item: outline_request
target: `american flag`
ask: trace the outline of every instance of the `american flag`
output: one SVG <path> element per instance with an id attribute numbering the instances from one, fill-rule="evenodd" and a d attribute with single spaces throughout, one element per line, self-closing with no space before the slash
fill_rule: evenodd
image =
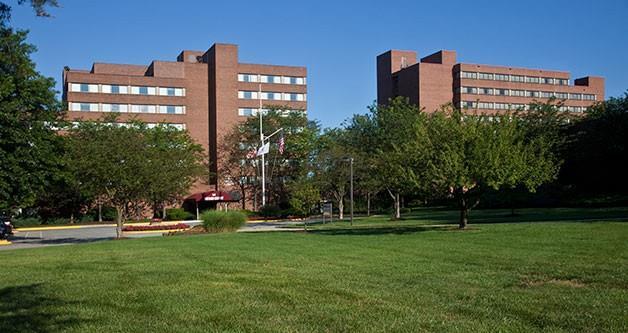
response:
<path id="1" fill-rule="evenodd" d="M 280 154 L 283 154 L 285 150 L 285 140 L 283 134 L 279 137 L 278 146 L 278 150 Z"/>
<path id="2" fill-rule="evenodd" d="M 247 153 L 246 158 L 248 159 L 252 159 L 256 157 L 257 155 L 257 150 L 254 148 L 252 149 Z"/>

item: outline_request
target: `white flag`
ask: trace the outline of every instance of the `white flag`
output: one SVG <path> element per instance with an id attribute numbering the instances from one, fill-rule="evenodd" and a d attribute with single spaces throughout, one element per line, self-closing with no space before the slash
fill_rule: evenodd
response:
<path id="1" fill-rule="evenodd" d="M 257 156 L 260 156 L 269 153 L 270 143 L 271 142 L 267 142 L 259 148 L 257 152 Z"/>

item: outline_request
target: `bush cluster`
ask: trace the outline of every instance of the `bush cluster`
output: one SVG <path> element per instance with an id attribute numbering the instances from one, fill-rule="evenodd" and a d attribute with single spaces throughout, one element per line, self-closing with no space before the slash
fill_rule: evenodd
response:
<path id="1" fill-rule="evenodd" d="M 245 213 L 238 211 L 212 211 L 205 211 L 201 216 L 202 223 L 207 232 L 217 233 L 218 232 L 229 232 L 236 231 L 245 224 L 247 217 Z"/>
<path id="2" fill-rule="evenodd" d="M 194 215 L 193 214 L 186 211 L 182 208 L 169 208 L 171 209 L 166 209 L 166 220 L 171 221 L 190 220 L 194 219 Z"/>

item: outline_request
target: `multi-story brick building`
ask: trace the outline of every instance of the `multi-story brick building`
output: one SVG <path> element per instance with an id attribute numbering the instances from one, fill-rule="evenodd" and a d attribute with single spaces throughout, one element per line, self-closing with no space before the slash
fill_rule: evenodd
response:
<path id="1" fill-rule="evenodd" d="M 289 110 L 307 111 L 306 67 L 298 67 L 239 63 L 238 58 L 238 46 L 230 44 L 215 44 L 207 52 L 182 50 L 176 61 L 154 61 L 149 65 L 135 65 L 94 63 L 91 70 L 76 70 L 66 68 L 63 73 L 63 99 L 67 104 L 69 119 L 78 121 L 88 119 L 92 120 L 101 118 L 105 114 L 115 112 L 119 114 L 118 121 L 123 122 L 135 117 L 149 124 L 166 123 L 188 131 L 193 138 L 207 150 L 210 163 L 210 172 L 216 176 L 213 182 L 216 187 L 219 182 L 219 149 L 222 136 L 233 128 L 235 124 L 249 116 L 257 115 L 260 99 L 264 106 L 277 105 Z M 192 191 L 203 190 L 201 185 Z"/>
<path id="2" fill-rule="evenodd" d="M 442 50 L 417 61 L 417 53 L 413 51 L 390 50 L 377 57 L 377 104 L 386 104 L 389 98 L 399 96 L 407 96 L 411 102 L 420 106 L 430 113 L 444 104 L 451 103 L 464 109 L 477 110 L 484 113 L 495 113 L 518 109 L 525 109 L 534 101 L 543 102 L 553 97 L 563 103 L 562 110 L 572 112 L 582 112 L 595 102 L 604 100 L 604 79 L 600 77 L 588 76 L 571 81 L 569 72 L 461 63 L 457 63 L 455 51 L 446 51 Z"/>

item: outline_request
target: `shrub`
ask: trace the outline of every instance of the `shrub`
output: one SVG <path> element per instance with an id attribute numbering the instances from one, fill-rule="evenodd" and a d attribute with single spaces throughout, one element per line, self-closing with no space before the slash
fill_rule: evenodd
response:
<path id="1" fill-rule="evenodd" d="M 194 218 L 194 215 L 186 211 L 182 208 L 169 208 L 171 209 L 166 209 L 166 220 L 172 221 L 185 220 L 190 220 Z"/>
<path id="2" fill-rule="evenodd" d="M 266 205 L 261 208 L 259 212 L 262 217 L 267 218 L 273 218 L 280 217 L 281 213 L 281 209 L 279 207 L 271 205 Z"/>
<path id="3" fill-rule="evenodd" d="M 117 217 L 117 212 L 115 208 L 110 206 L 102 206 L 101 210 L 102 218 L 103 221 L 115 221 Z M 98 208 L 96 207 L 87 212 L 87 215 L 91 215 L 93 218 L 92 222 L 93 221 L 98 221 Z"/>
<path id="4" fill-rule="evenodd" d="M 38 226 L 42 224 L 43 222 L 40 218 L 36 217 L 24 217 L 22 218 L 18 218 L 12 219 L 12 222 L 13 226 L 17 228 L 22 227 L 27 227 Z"/>
<path id="5" fill-rule="evenodd" d="M 247 217 L 243 212 L 237 211 L 231 211 L 227 212 L 221 211 L 215 211 L 213 210 L 204 212 L 201 216 L 202 223 L 206 231 L 211 232 L 230 232 L 235 231 L 245 224 Z"/>

